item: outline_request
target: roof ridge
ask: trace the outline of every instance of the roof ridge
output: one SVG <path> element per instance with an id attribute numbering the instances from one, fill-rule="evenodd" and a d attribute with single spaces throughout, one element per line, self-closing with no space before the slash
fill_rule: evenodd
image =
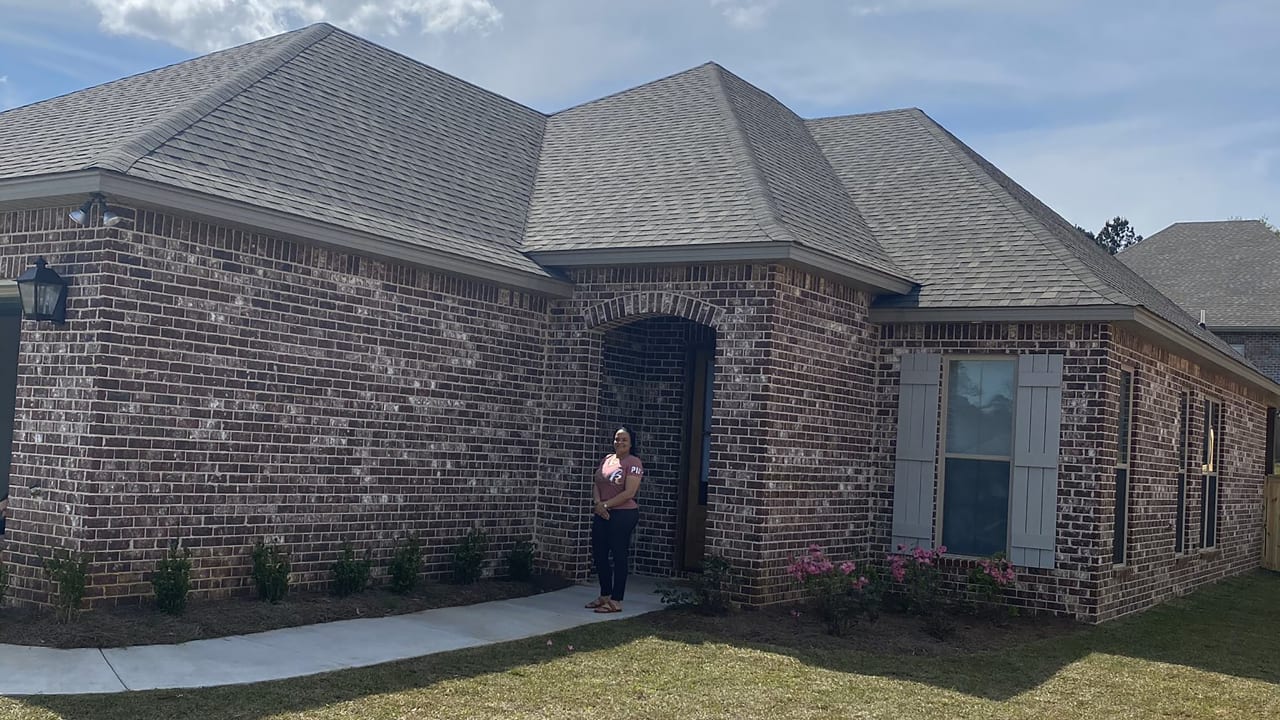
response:
<path id="1" fill-rule="evenodd" d="M 266 57 L 243 68 L 226 80 L 198 94 L 190 100 L 159 117 L 140 132 L 122 143 L 106 151 L 86 164 L 85 168 L 97 168 L 126 173 L 140 160 L 236 96 L 290 62 L 305 50 L 337 30 L 327 23 L 317 23 L 295 32 L 294 36 Z"/>
<path id="2" fill-rule="evenodd" d="M 548 117 L 553 117 L 617 97 L 679 76 L 696 72 L 710 66 L 719 66 L 713 61 L 709 61 L 699 65 L 688 68 L 651 80 L 573 105 L 548 114 Z"/>
<path id="3" fill-rule="evenodd" d="M 735 151 L 736 163 L 747 184 L 747 196 L 755 218 L 760 228 L 771 240 L 781 242 L 795 242 L 795 238 L 781 221 L 762 170 L 724 84 L 723 74 L 725 70 L 716 63 L 707 63 L 711 70 L 712 87 L 716 100 L 728 126 L 728 134 Z"/>
<path id="4" fill-rule="evenodd" d="M 1026 218 L 1018 209 L 1029 215 L 1035 215 L 973 157 L 978 154 L 919 109 L 914 109 L 909 115 L 948 152 L 953 155 L 970 174 L 983 185 L 994 198 L 1009 210 L 1013 216 L 1029 233 L 1036 240 L 1082 283 L 1102 298 L 1121 305 L 1141 305 L 1135 299 L 1114 288 L 1086 266 L 1068 249 L 1053 238 L 1051 230 L 1036 218 Z M 1118 294 L 1122 302 L 1115 301 Z"/>
<path id="5" fill-rule="evenodd" d="M 850 113 L 832 116 L 827 116 L 812 118 L 801 118 L 806 123 L 832 120 L 830 121 L 854 118 L 862 118 L 883 115 L 922 112 L 918 107 L 911 106 L 909 107 L 897 108 L 859 113 Z"/>

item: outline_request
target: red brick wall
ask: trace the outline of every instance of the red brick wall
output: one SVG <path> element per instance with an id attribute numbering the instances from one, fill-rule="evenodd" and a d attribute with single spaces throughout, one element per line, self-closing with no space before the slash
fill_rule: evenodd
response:
<path id="1" fill-rule="evenodd" d="M 767 333 L 757 344 L 769 353 L 766 368 L 769 379 L 764 437 L 757 445 L 741 449 L 769 457 L 766 473 L 745 487 L 743 516 L 754 519 L 755 557 L 751 561 L 762 577 L 761 599 L 778 600 L 796 596 L 796 586 L 784 567 L 811 543 L 819 543 L 832 558 L 864 560 L 869 536 L 869 495 L 876 455 L 876 345 L 879 329 L 866 320 L 870 298 L 866 292 L 798 270 L 779 268 L 775 275 L 777 306 Z"/>
<path id="2" fill-rule="evenodd" d="M 68 302 L 69 323 L 61 327 L 46 323 L 24 322 L 21 335 L 5 558 L 12 575 L 9 594 L 19 603 L 43 598 L 45 584 L 40 566 L 54 548 L 80 551 L 92 537 L 86 528 L 84 503 L 102 466 L 104 378 L 112 362 L 107 355 L 104 332 L 108 322 L 101 303 L 110 274 L 116 230 L 80 228 L 66 218 L 69 207 L 28 210 L 0 213 L 0 277 L 16 278 L 40 255 L 73 285 Z"/>
<path id="3" fill-rule="evenodd" d="M 1263 528 L 1262 503 L 1266 417 L 1266 406 L 1257 392 L 1175 355 L 1129 332 L 1117 331 L 1113 348 L 1115 360 L 1108 376 L 1109 391 L 1117 395 L 1112 413 L 1118 412 L 1119 368 L 1132 367 L 1135 374 L 1132 453 L 1127 540 L 1128 550 L 1125 567 L 1112 567 L 1109 562 L 1101 569 L 1098 620 L 1111 619 L 1188 592 L 1204 584 L 1257 568 L 1261 557 Z M 1179 468 L 1179 397 L 1184 391 L 1191 394 L 1190 464 L 1199 467 L 1203 429 L 1203 403 L 1208 398 L 1223 403 L 1223 456 L 1219 484 L 1218 538 L 1214 550 L 1201 549 L 1201 475 L 1188 474 L 1186 553 L 1174 555 L 1177 479 Z M 1115 440 L 1102 447 L 1103 464 L 1114 462 Z M 1112 545 L 1114 528 L 1108 515 L 1103 532 L 1108 549 Z M 1103 485 L 1106 508 L 1113 508 L 1113 486 Z"/>
<path id="4" fill-rule="evenodd" d="M 149 595 L 146 571 L 173 539 L 193 548 L 197 594 L 223 594 L 247 588 L 248 548 L 259 537 L 281 540 L 293 553 L 294 582 L 301 586 L 322 584 L 342 541 L 371 549 L 382 566 L 397 536 L 414 530 L 424 537 L 428 572 L 445 573 L 454 542 L 475 524 L 492 534 L 495 560 L 517 539 L 533 536 L 536 490 L 529 485 L 537 456 L 546 307 L 544 299 L 481 283 L 162 214 L 139 212 L 134 225 L 98 250 L 94 267 L 61 254 L 46 240 L 20 244 L 23 234 L 5 238 L 5 255 L 25 257 L 39 251 L 75 279 L 69 330 L 49 330 L 24 340 L 24 362 L 51 355 L 78 377 L 24 373 L 19 413 L 11 555 L 29 552 L 44 539 L 27 537 L 30 486 L 47 481 L 75 496 L 45 500 L 44 523 L 74 523 L 81 550 L 93 552 L 91 599 Z M 33 411 L 34 396 L 55 382 L 85 388 L 85 401 L 67 405 L 63 415 Z M 18 592 L 39 592 L 41 584 L 21 581 Z M 65 419 L 79 422 L 55 434 L 53 423 Z M 71 232 L 82 255 L 84 230 Z"/>
<path id="5" fill-rule="evenodd" d="M 1220 332 L 1216 334 L 1227 343 L 1235 345 L 1244 345 L 1244 355 L 1259 368 L 1262 372 L 1280 383 L 1280 332 Z"/>

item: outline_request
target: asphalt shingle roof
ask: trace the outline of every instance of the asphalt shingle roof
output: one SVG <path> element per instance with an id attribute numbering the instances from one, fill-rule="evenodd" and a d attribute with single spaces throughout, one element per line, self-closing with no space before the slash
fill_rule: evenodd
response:
<path id="1" fill-rule="evenodd" d="M 767 241 L 792 242 L 899 277 L 907 276 L 881 249 L 802 120 L 775 99 L 711 62 L 693 69 L 550 116 L 525 239 L 527 250 L 540 251 L 746 243 Z"/>
<path id="2" fill-rule="evenodd" d="M 1141 306 L 1227 352 L 1220 340 L 1198 328 L 1192 317 L 917 109 L 804 121 L 770 95 L 712 63 L 554 114 L 550 117 L 325 24 L 321 24 L 0 114 L 0 179 L 98 168 L 314 219 L 534 275 L 552 275 L 529 257 L 546 251 L 793 243 L 918 284 L 910 294 L 877 298 L 881 307 L 938 308 Z M 1166 244 L 1158 234 L 1124 256 L 1159 260 Z M 1259 246 L 1240 258 L 1257 269 L 1276 259 Z M 1213 311 L 1217 322 L 1244 317 L 1238 305 Z M 1215 289 L 1240 275 L 1225 270 L 1210 283 Z M 1253 319 L 1280 324 L 1275 314 Z"/>
<path id="3" fill-rule="evenodd" d="M 1228 354 L 1232 350 L 1214 335 L 1201 329 L 1187 313 L 917 108 L 807 121 L 882 246 L 899 265 L 909 270 L 920 284 L 913 294 L 877 298 L 877 307 L 921 308 L 1120 305 L 1142 307 Z"/>
<path id="4" fill-rule="evenodd" d="M 1207 325 L 1214 327 L 1257 327 L 1280 328 L 1280 241 L 1279 235 L 1257 220 L 1175 223 L 1116 256 L 1195 317 L 1204 309 Z"/>
<path id="5" fill-rule="evenodd" d="M 542 114 L 327 25 L 314 26 L 55 100 L 0 114 L 0 145 L 9 137 L 25 148 L 33 125 L 42 119 L 51 127 L 34 144 L 57 161 L 39 161 L 39 151 L 24 152 L 21 164 L 0 159 L 0 176 L 46 173 L 97 167 L 258 206 L 288 212 L 541 276 L 550 274 L 521 253 L 520 242 L 545 121 Z M 81 135 L 92 140 L 92 150 L 63 157 L 56 149 Z M 88 133 L 98 118 L 106 118 L 108 126 Z M 118 106 L 135 106 L 139 109 L 117 114 Z M 138 87 L 149 93 L 141 100 L 133 94 Z"/>

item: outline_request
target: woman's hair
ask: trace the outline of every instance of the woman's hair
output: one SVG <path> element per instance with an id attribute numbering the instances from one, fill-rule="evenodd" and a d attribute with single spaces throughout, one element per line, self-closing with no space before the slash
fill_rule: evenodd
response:
<path id="1" fill-rule="evenodd" d="M 638 457 L 639 447 L 639 442 L 637 434 L 630 426 L 623 425 L 616 428 L 614 435 L 616 435 L 617 431 L 625 431 L 628 435 L 631 441 L 631 445 L 630 454 Z"/>

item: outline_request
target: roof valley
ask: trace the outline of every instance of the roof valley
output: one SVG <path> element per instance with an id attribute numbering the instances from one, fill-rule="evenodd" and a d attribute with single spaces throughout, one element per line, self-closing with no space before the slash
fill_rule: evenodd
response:
<path id="1" fill-rule="evenodd" d="M 158 117 L 143 130 L 126 141 L 107 150 L 87 164 L 86 168 L 99 168 L 125 174 L 139 161 L 234 97 L 271 75 L 313 45 L 336 31 L 333 26 L 321 23 L 312 25 L 300 30 L 287 42 L 269 56 L 244 68 L 228 79 L 199 94 L 187 102 Z"/>

